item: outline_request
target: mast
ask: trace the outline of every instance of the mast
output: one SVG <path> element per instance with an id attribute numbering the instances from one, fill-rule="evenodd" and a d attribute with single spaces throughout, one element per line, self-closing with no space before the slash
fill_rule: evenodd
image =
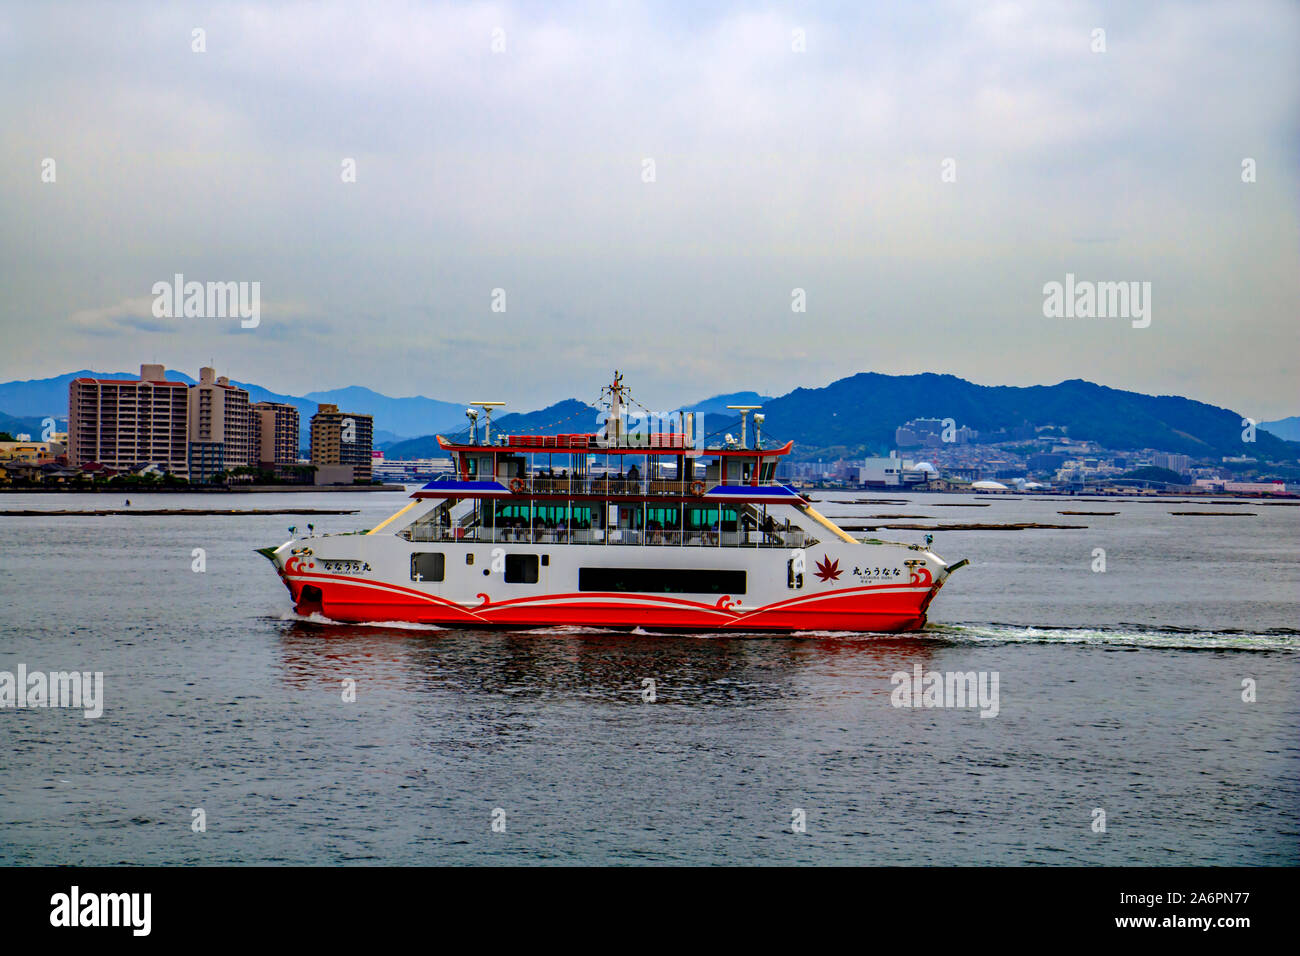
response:
<path id="1" fill-rule="evenodd" d="M 624 414 L 625 408 L 624 395 L 627 387 L 623 385 L 623 375 L 615 369 L 612 384 L 602 387 L 601 398 L 606 399 L 610 410 L 606 425 L 606 444 L 617 447 L 624 444 L 625 433 L 624 426 Z"/>

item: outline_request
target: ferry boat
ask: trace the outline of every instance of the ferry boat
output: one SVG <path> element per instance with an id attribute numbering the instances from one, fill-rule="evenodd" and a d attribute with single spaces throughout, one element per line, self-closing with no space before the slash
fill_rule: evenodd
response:
<path id="1" fill-rule="evenodd" d="M 738 406 L 741 433 L 709 444 L 703 436 L 703 420 L 687 412 L 662 417 L 635 410 L 618 373 L 602 391 L 599 429 L 588 434 L 492 435 L 491 412 L 500 402 L 473 402 L 465 435 L 436 440 L 455 462 L 453 471 L 419 488 L 408 505 L 370 531 L 295 538 L 264 552 L 285 582 L 297 612 L 341 622 L 419 622 L 451 627 L 512 629 L 563 626 L 675 632 L 899 632 L 923 628 L 928 608 L 949 575 L 967 562 L 946 563 L 924 545 L 856 540 L 819 512 L 799 491 L 775 478 L 778 463 L 794 445 L 764 446 L 760 406 Z M 755 439 L 748 442 L 748 415 L 753 412 Z M 477 420 L 481 409 L 486 419 L 480 436 Z"/>

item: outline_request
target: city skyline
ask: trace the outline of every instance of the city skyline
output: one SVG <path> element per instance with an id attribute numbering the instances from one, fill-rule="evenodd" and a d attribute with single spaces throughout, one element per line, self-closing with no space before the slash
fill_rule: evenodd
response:
<path id="1" fill-rule="evenodd" d="M 275 383 L 255 382 L 227 376 L 233 385 L 242 389 L 251 389 L 266 396 L 269 401 L 288 399 L 313 405 L 337 401 L 339 396 L 352 393 L 351 402 L 366 402 L 372 398 L 391 403 L 428 402 L 445 409 L 455 407 L 458 422 L 459 406 L 466 402 L 426 395 L 390 395 L 367 386 L 351 384 L 329 389 L 315 388 L 298 395 L 280 389 Z M 768 403 L 787 397 L 795 391 L 831 388 L 859 375 L 882 373 L 860 372 L 831 382 L 802 384 L 789 392 L 762 396 L 758 392 L 718 393 L 696 396 L 695 401 L 686 401 L 656 410 L 656 413 L 668 413 L 706 407 L 713 413 L 721 409 L 720 402 L 742 396 Z M 98 369 L 81 369 L 42 379 L 20 380 L 0 382 L 0 388 L 21 388 L 54 385 L 61 387 L 59 379 L 68 380 L 81 376 L 106 376 L 123 380 L 138 379 L 139 372 Z M 598 413 L 602 404 L 599 399 L 571 394 L 544 407 L 509 407 L 510 403 L 502 403 L 500 414 L 519 414 L 527 416 L 537 412 L 545 412 L 573 401 L 581 402 Z M 48 401 L 38 412 L 29 407 L 33 400 L 28 394 L 19 399 L 0 397 L 0 401 L 23 406 L 23 414 L 13 418 L 28 418 L 52 415 L 57 419 L 63 418 L 53 406 L 63 399 Z M 408 427 L 404 432 L 391 428 L 385 429 L 404 438 L 425 436 L 448 426 L 441 418 L 431 418 L 429 422 L 440 421 L 440 425 L 422 424 L 414 430 Z M 168 381 L 193 385 L 201 381 L 180 368 L 173 368 L 155 362 L 156 368 L 163 369 L 166 376 L 176 376 Z M 1129 389 L 1117 389 L 1116 392 L 1128 392 L 1145 398 L 1175 398 L 1201 402 L 1193 395 L 1156 395 Z M 1286 425 L 1300 416 L 1289 416 L 1274 423 L 1243 419 L 1242 424 L 1263 427 L 1271 425 Z M 959 381 L 982 388 L 1010 387 L 1019 389 L 1024 386 L 998 386 L 954 376 Z M 1042 387 L 1050 388 L 1080 381 L 1083 385 L 1101 385 L 1084 379 L 1076 379 Z M 904 381 L 909 376 L 891 376 Z M 1286 434 L 1279 433 L 1279 437 L 1289 440 Z M 900 433 L 907 423 L 903 423 L 899 429 Z M 927 373 L 935 376 L 946 373 Z M 4 408 L 0 408 L 0 415 L 5 413 Z M 1039 424 L 1054 424 L 1048 421 Z M 1228 407 L 1227 411 L 1237 411 Z"/>

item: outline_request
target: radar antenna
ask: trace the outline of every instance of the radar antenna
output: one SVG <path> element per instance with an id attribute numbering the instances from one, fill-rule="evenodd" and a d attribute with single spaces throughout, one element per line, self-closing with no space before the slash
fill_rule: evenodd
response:
<path id="1" fill-rule="evenodd" d="M 755 411 L 764 407 L 760 405 L 727 405 L 728 409 L 740 411 L 741 425 L 740 448 L 746 447 L 747 435 L 747 417 L 750 411 Z M 756 421 L 758 420 L 758 416 L 756 416 Z"/>
<path id="2" fill-rule="evenodd" d="M 472 406 L 478 406 L 482 408 L 485 414 L 484 435 L 484 445 L 491 445 L 491 415 L 493 408 L 503 406 L 507 403 L 496 401 L 473 401 L 469 403 Z M 471 421 L 476 422 L 476 416 L 471 416 Z"/>

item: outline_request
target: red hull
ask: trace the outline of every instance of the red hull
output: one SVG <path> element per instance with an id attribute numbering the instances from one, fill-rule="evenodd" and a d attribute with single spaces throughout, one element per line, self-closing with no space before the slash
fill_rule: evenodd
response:
<path id="1" fill-rule="evenodd" d="M 582 592 L 539 596 L 494 602 L 479 594 L 482 603 L 471 608 L 410 588 L 338 576 L 314 574 L 284 578 L 299 614 L 317 613 L 335 621 L 350 623 L 409 622 L 472 628 L 530 628 L 552 626 L 574 626 L 702 632 L 825 631 L 856 632 L 900 632 L 924 627 L 927 609 L 940 585 L 880 585 L 850 588 L 796 597 L 753 609 L 725 595 L 715 605 L 666 595 Z"/>

